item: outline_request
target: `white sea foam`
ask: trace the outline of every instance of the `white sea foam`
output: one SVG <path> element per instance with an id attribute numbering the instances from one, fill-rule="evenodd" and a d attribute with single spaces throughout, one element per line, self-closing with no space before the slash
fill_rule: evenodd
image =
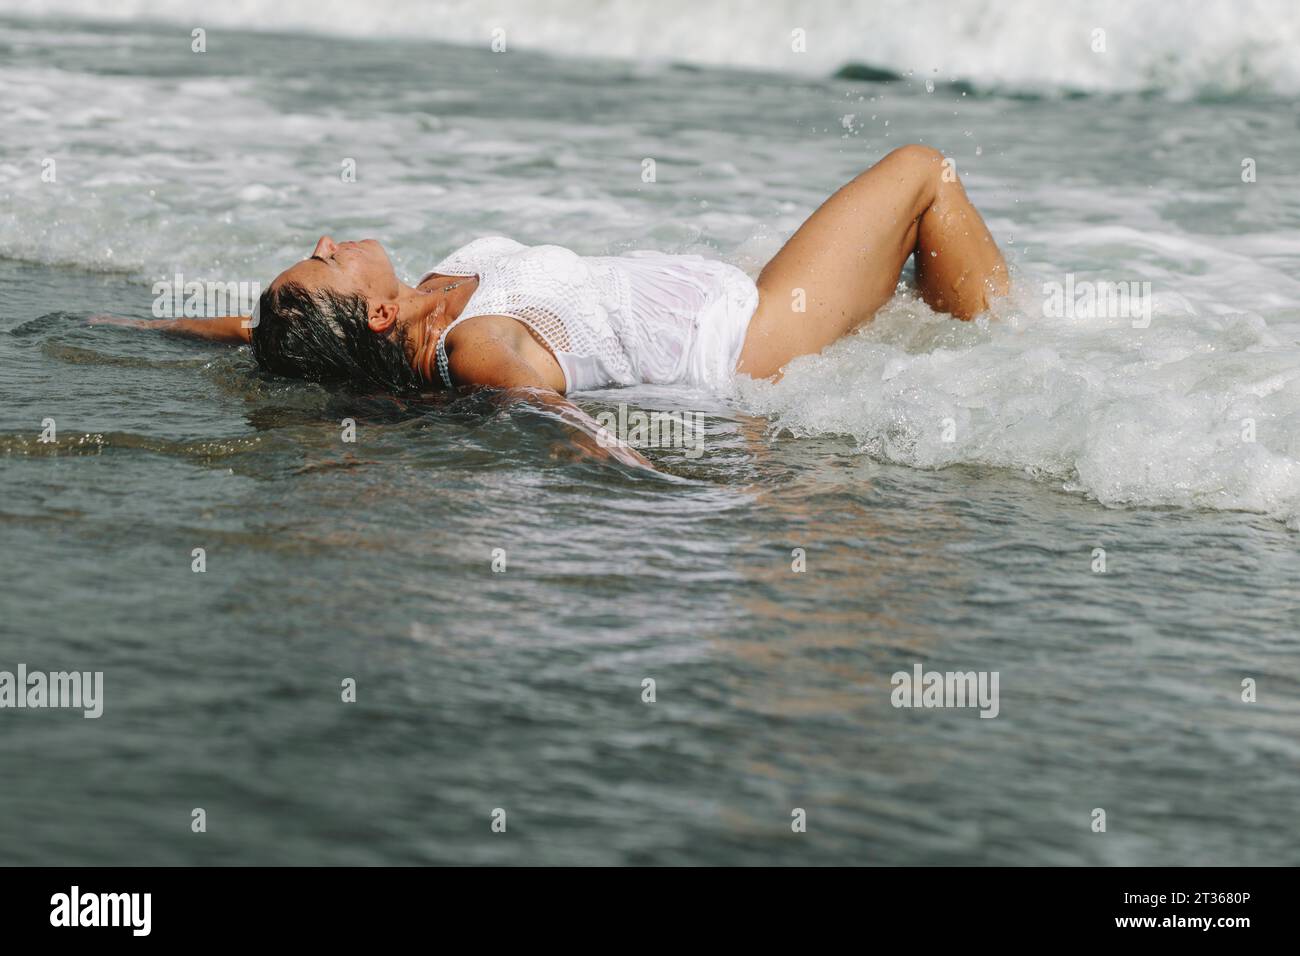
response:
<path id="1" fill-rule="evenodd" d="M 778 384 L 741 381 L 744 405 L 771 418 L 773 427 L 797 435 L 842 434 L 854 437 L 865 451 L 885 460 L 928 469 L 963 464 L 1012 468 L 1108 503 L 1255 510 L 1300 526 L 1300 310 L 1269 325 L 1256 314 L 1210 315 L 1158 309 L 1150 328 L 1136 330 L 1128 320 L 1047 318 L 1030 279 L 1021 275 L 1016 296 L 993 316 L 966 325 L 934 313 L 910 294 L 899 295 L 867 328 L 816 356 L 797 360 Z"/>
<path id="2" fill-rule="evenodd" d="M 1094 91 L 1166 90 L 1176 94 L 1257 91 L 1290 94 L 1300 90 L 1300 7 L 1289 0 L 1207 0 L 1192 4 L 1145 0 L 827 0 L 807 3 L 790 0 L 659 0 L 655 3 L 594 3 L 589 0 L 441 0 L 392 0 L 379 4 L 357 4 L 347 0 L 229 0 L 221 4 L 192 0 L 2 0 L 0 11 L 122 20 L 143 16 L 193 27 L 317 32 L 353 36 L 422 38 L 487 47 L 496 28 L 505 30 L 506 45 L 561 54 L 762 68 L 826 74 L 849 62 L 996 87 L 1047 93 L 1062 89 Z M 806 31 L 806 52 L 792 50 L 792 30 Z M 1095 30 L 1105 30 L 1105 52 L 1095 50 Z"/>

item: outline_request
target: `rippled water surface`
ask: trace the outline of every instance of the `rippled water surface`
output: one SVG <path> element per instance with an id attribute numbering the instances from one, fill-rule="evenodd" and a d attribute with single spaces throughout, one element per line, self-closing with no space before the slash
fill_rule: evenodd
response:
<path id="1" fill-rule="evenodd" d="M 0 668 L 103 670 L 104 717 L 57 711 L 0 711 L 0 863 L 706 863 L 1283 864 L 1298 858 L 1300 470 L 1300 191 L 1287 163 L 1300 147 L 1293 102 L 1243 98 L 1000 96 L 950 84 L 878 83 L 481 51 L 420 42 L 213 32 L 205 58 L 190 54 L 188 29 L 0 19 L 0 501 Z M 823 196 L 892 147 L 916 139 L 945 148 L 1011 259 L 1021 291 L 992 321 L 957 326 L 901 294 L 869 331 L 730 401 L 648 387 L 576 396 L 590 413 L 630 406 L 706 413 L 706 454 L 652 450 L 660 476 L 574 458 L 566 430 L 539 414 L 485 396 L 410 402 L 343 395 L 258 376 L 248 353 L 84 323 L 93 312 L 148 316 L 152 283 L 172 276 L 265 282 L 324 233 L 381 238 L 409 278 L 466 239 L 496 233 L 596 254 L 640 247 L 718 255 L 754 273 Z M 1153 283 L 1153 325 L 1043 318 L 1037 288 L 1066 274 Z M 914 667 L 1000 673 L 1000 715 L 891 707 L 890 674 Z M 1241 156 L 1258 161 L 1259 181 L 1241 182 Z M 58 159 L 58 183 L 40 182 L 43 158 Z M 357 159 L 358 182 L 339 182 L 342 159 Z M 190 832 L 194 807 L 207 810 L 208 833 Z M 807 833 L 791 833 L 792 809 L 807 810 Z M 45 418 L 57 422 L 57 443 L 37 441 Z M 356 679 L 357 703 L 340 703 L 343 679 Z M 1090 831 L 1093 808 L 1107 810 L 1107 833 Z M 643 158 L 656 158 L 657 183 L 641 182 Z M 508 813 L 507 834 L 489 831 L 496 807 Z M 206 573 L 191 571 L 193 548 L 206 549 Z"/>

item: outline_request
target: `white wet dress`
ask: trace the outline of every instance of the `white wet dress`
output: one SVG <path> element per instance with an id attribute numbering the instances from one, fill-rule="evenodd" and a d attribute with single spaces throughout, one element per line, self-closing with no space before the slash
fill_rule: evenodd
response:
<path id="1" fill-rule="evenodd" d="M 446 386 L 452 387 L 444 341 L 455 325 L 480 315 L 506 315 L 524 323 L 547 345 L 563 371 L 568 392 L 638 384 L 684 384 L 721 392 L 729 389 L 759 294 L 752 279 L 736 267 L 696 255 L 675 255 L 646 251 L 614 256 L 584 257 L 555 245 L 526 246 L 505 237 L 484 237 L 465 245 L 437 264 L 421 281 L 431 275 L 478 276 L 478 286 L 459 316 L 444 330 L 436 345 L 438 370 Z"/>

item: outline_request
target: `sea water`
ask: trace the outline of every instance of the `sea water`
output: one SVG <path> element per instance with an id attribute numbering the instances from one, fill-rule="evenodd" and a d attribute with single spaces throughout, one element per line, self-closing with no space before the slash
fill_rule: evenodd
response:
<path id="1" fill-rule="evenodd" d="M 889 3 L 655 5 L 656 21 L 614 5 L 441 6 L 278 3 L 269 8 L 134 2 L 106 11 L 79 2 L 4 3 L 0 30 L 0 669 L 104 672 L 100 720 L 54 710 L 0 711 L 0 858 L 3 862 L 1288 863 L 1296 856 L 1300 480 L 1300 135 L 1295 106 L 1300 15 L 1284 4 L 1080 5 Z M 85 323 L 96 312 L 148 318 L 157 282 L 265 283 L 324 234 L 381 239 L 408 280 L 464 241 L 495 233 L 599 255 L 643 248 L 717 256 L 754 274 L 825 195 L 896 146 L 919 140 L 949 155 L 1011 264 L 1016 291 L 988 316 L 964 325 L 928 310 L 907 283 L 867 329 L 728 400 L 651 386 L 574 396 L 592 416 L 665 412 L 702 422 L 702 448 L 648 448 L 660 477 L 575 457 L 564 426 L 483 396 L 415 403 L 338 394 L 258 375 L 248 352 Z M 961 708 L 894 707 L 890 675 L 917 671 L 981 675 L 1000 690 L 995 720 Z M 1120 282 L 1133 309 L 1096 306 Z"/>

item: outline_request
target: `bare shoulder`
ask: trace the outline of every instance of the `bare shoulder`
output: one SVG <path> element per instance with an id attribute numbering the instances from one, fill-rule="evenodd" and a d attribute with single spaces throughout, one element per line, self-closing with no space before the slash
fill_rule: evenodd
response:
<path id="1" fill-rule="evenodd" d="M 531 338 L 518 321 L 507 316 L 483 315 L 468 319 L 456 326 L 447 336 L 448 366 L 453 382 L 463 386 L 556 388 L 556 377 L 550 369 L 538 367 Z M 560 373 L 557 392 L 564 392 L 564 380 Z"/>
<path id="2" fill-rule="evenodd" d="M 513 343 L 519 339 L 522 330 L 520 323 L 511 317 L 503 315 L 476 315 L 459 323 L 448 333 L 446 342 L 450 350 L 467 344 L 495 339 Z"/>

